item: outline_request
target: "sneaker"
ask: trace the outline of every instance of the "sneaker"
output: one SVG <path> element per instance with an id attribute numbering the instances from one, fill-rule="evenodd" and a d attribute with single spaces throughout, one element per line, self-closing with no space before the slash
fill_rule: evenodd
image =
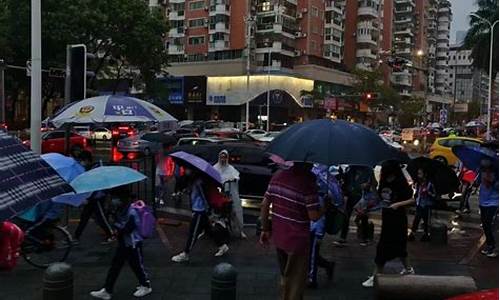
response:
<path id="1" fill-rule="evenodd" d="M 454 211 L 456 212 L 455 213 L 458 215 L 459 215 L 463 212 L 459 209 L 458 209 Z"/>
<path id="2" fill-rule="evenodd" d="M 415 236 L 413 232 L 412 232 L 408 234 L 408 236 L 407 240 L 410 241 L 415 241 Z"/>
<path id="3" fill-rule="evenodd" d="M 241 234 L 240 238 L 241 236 L 241 239 L 247 239 L 248 238 L 246 234 L 242 231 Z"/>
<path id="4" fill-rule="evenodd" d="M 347 245 L 347 243 L 345 239 L 341 239 L 334 241 L 333 244 L 338 247 L 343 247 Z"/>
<path id="5" fill-rule="evenodd" d="M 463 208 L 462 213 L 466 214 L 470 214 L 470 209 L 466 209 L 468 208 L 464 209 Z"/>
<path id="6" fill-rule="evenodd" d="M 367 280 L 362 283 L 362 286 L 366 288 L 372 288 L 374 285 L 374 276 L 370 276 Z"/>
<path id="7" fill-rule="evenodd" d="M 107 238 L 105 241 L 101 242 L 101 245 L 105 245 L 115 242 L 117 240 L 115 236 L 110 236 L 112 237 Z"/>
<path id="8" fill-rule="evenodd" d="M 106 300 L 108 300 L 112 299 L 112 295 L 111 294 L 107 292 L 105 288 L 102 288 L 102 289 L 98 291 L 94 291 L 90 292 L 90 295 L 95 298 Z"/>
<path id="9" fill-rule="evenodd" d="M 197 237 L 197 239 L 201 239 L 205 234 L 205 231 L 202 231 Z"/>
<path id="10" fill-rule="evenodd" d="M 151 287 L 141 286 L 133 293 L 133 296 L 138 297 L 143 297 L 151 293 L 152 292 L 152 288 Z"/>
<path id="11" fill-rule="evenodd" d="M 487 257 L 491 258 L 495 258 L 499 255 L 498 254 L 496 251 L 492 250 L 490 252 L 486 254 Z"/>
<path id="12" fill-rule="evenodd" d="M 400 275 L 414 275 L 415 273 L 414 269 L 412 268 L 414 267 L 409 267 L 411 268 L 404 268 L 400 273 Z"/>
<path id="13" fill-rule="evenodd" d="M 425 234 L 421 237 L 420 241 L 423 242 L 431 241 L 430 240 L 430 236 L 429 234 Z"/>
<path id="14" fill-rule="evenodd" d="M 187 253 L 183 252 L 171 258 L 171 261 L 179 263 L 184 262 L 190 261 L 189 260 L 189 255 Z"/>
<path id="15" fill-rule="evenodd" d="M 223 245 L 219 247 L 217 253 L 216 251 L 215 257 L 219 257 L 224 255 L 228 250 L 229 252 L 229 246 L 228 248 L 227 244 L 223 244 Z"/>

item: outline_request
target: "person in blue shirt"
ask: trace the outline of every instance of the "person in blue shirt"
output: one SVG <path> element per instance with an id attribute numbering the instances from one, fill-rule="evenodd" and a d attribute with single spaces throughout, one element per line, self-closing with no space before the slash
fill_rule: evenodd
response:
<path id="1" fill-rule="evenodd" d="M 190 199 L 192 214 L 188 237 L 184 251 L 172 257 L 171 260 L 178 263 L 189 261 L 189 255 L 199 237 L 206 233 L 213 239 L 218 247 L 218 250 L 215 255 L 217 257 L 224 255 L 229 249 L 229 248 L 222 237 L 212 232 L 209 216 L 209 212 L 210 208 L 204 191 L 204 181 L 199 173 L 187 167 L 185 171 L 185 176 L 187 176 L 188 184 L 190 191 Z"/>
<path id="2" fill-rule="evenodd" d="M 431 210 L 432 205 L 434 204 L 434 200 L 436 196 L 435 188 L 428 178 L 428 174 L 422 169 L 417 169 L 417 180 L 415 184 L 416 190 L 415 194 L 416 206 L 416 212 L 411 229 L 411 231 L 408 236 L 408 241 L 415 241 L 415 234 L 417 230 L 421 220 L 423 221 L 424 234 L 421 238 L 422 243 L 430 240 L 429 229 L 429 222 Z"/>
<path id="3" fill-rule="evenodd" d="M 495 243 L 495 235 L 493 225 L 494 219 L 498 212 L 499 202 L 499 177 L 498 166 L 492 160 L 486 159 L 482 159 L 480 167 L 480 179 L 479 202 L 482 226 L 486 240 L 486 247 L 480 252 L 489 257 L 493 258 L 498 256 L 498 252 L 495 251 L 496 244 Z"/>

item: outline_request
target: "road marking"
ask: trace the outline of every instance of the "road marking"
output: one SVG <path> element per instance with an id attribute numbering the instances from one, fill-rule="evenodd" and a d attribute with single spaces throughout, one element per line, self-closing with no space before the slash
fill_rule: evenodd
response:
<path id="1" fill-rule="evenodd" d="M 166 234 L 164 230 L 160 227 L 162 226 L 156 226 L 157 231 L 160 239 L 162 243 L 167 249 L 167 250 L 172 251 L 172 246 L 168 239 Z"/>
<path id="2" fill-rule="evenodd" d="M 486 238 L 484 234 L 483 233 L 477 243 L 473 246 L 467 254 L 458 264 L 465 265 L 469 264 L 486 242 Z"/>

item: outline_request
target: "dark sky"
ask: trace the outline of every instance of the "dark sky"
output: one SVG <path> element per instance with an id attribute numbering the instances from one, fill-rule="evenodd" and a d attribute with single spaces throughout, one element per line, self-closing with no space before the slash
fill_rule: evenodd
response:
<path id="1" fill-rule="evenodd" d="M 450 39 L 450 43 L 455 43 L 456 31 L 462 31 L 462 30 L 466 31 L 469 27 L 469 14 L 476 11 L 476 0 L 451 0 L 452 9 L 453 17 L 451 26 Z"/>

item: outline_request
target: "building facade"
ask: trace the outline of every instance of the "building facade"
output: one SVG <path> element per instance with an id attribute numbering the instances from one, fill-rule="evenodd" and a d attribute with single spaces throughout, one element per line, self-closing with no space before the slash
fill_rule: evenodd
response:
<path id="1" fill-rule="evenodd" d="M 437 30 L 436 53 L 436 57 L 434 83 L 434 89 L 436 94 L 441 95 L 448 95 L 452 93 L 449 87 L 449 75 L 450 71 L 447 63 L 449 54 L 449 49 L 450 29 L 452 17 L 451 8 L 451 4 L 449 0 L 439 0 L 437 4 Z"/>
<path id="2" fill-rule="evenodd" d="M 461 49 L 461 45 L 451 45 L 447 62 L 449 67 L 449 89 L 453 97 L 456 102 L 468 103 L 474 100 L 480 100 L 474 98 L 474 69 L 472 65 L 473 61 L 471 57 L 471 50 L 465 49 Z"/>

